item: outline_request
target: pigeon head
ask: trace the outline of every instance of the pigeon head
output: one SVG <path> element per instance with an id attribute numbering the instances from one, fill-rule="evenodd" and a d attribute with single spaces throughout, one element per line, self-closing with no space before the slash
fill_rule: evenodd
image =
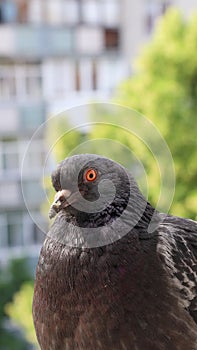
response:
<path id="1" fill-rule="evenodd" d="M 66 218 L 69 222 L 74 223 L 79 227 L 84 227 L 95 228 L 109 225 L 123 216 L 124 221 L 129 221 L 129 227 L 136 225 L 141 219 L 147 206 L 147 202 L 139 190 L 135 181 L 129 171 L 119 164 L 112 160 L 95 154 L 81 154 L 67 158 L 60 163 L 52 174 L 52 182 L 53 186 L 57 192 L 49 213 L 50 218 L 54 217 L 58 213 Z"/>
<path id="2" fill-rule="evenodd" d="M 67 158 L 60 163 L 57 168 L 52 174 L 52 182 L 53 186 L 57 192 L 49 214 L 51 218 L 58 212 L 62 211 L 67 214 L 69 213 L 78 217 L 82 217 L 81 213 L 90 221 L 95 220 L 96 216 L 101 215 L 102 217 L 109 212 L 113 215 L 120 215 L 121 211 L 123 211 L 127 204 L 130 196 L 130 183 L 128 173 L 122 166 L 111 160 L 97 155 L 89 154 L 82 155 L 77 155 Z"/>

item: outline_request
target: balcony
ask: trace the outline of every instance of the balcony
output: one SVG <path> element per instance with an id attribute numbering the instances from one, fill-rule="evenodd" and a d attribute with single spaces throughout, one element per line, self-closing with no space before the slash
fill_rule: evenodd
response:
<path id="1" fill-rule="evenodd" d="M 45 200 L 44 191 L 40 183 L 40 179 L 34 180 L 29 179 L 23 181 L 23 188 L 22 186 L 23 193 L 21 190 L 20 175 L 19 173 L 18 177 L 12 179 L 12 181 L 7 179 L 4 182 L 1 175 L 0 195 L 1 199 L 0 206 L 0 211 L 4 210 L 8 210 L 19 208 L 23 208 L 27 205 L 29 210 L 39 207 Z"/>
<path id="2" fill-rule="evenodd" d="M 11 59 L 21 58 L 25 61 L 40 61 L 45 58 L 49 58 L 66 56 L 91 55 L 96 56 L 104 53 L 105 52 L 113 51 L 117 52 L 120 46 L 120 35 L 118 27 L 109 27 L 100 25 L 96 26 L 86 24 L 82 24 L 75 27 L 57 26 L 39 25 L 9 24 L 9 25 L 0 25 L 0 35 L 3 39 L 0 46 L 0 56 L 6 58 L 13 58 Z"/>
<path id="3" fill-rule="evenodd" d="M 45 107 L 44 103 L 40 102 L 30 102 L 27 104 L 19 104 L 15 103 L 11 104 L 2 102 L 0 105 L 0 112 L 3 118 L 1 125 L 0 137 L 5 136 L 12 136 L 22 134 L 31 133 L 35 131 L 45 120 Z"/>
<path id="4" fill-rule="evenodd" d="M 0 26 L 0 37 L 4 39 L 1 41 L 0 52 L 0 56 L 5 57 L 12 57 L 14 58 L 21 57 L 32 60 L 39 59 L 43 57 L 67 55 L 72 53 L 73 34 L 71 29 L 62 27 L 35 26 L 27 25 L 18 25 L 10 24 Z"/>

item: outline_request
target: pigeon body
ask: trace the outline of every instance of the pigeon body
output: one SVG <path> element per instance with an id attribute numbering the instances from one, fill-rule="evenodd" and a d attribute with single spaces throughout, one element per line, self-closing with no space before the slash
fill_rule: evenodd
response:
<path id="1" fill-rule="evenodd" d="M 33 304 L 33 317 L 38 341 L 42 350 L 159 350 L 197 350 L 197 222 L 159 213 L 148 203 L 139 190 L 134 180 L 127 170 L 111 160 L 99 156 L 86 154 L 72 157 L 63 161 L 52 175 L 52 183 L 58 194 L 53 205 L 56 216 L 43 245 L 37 268 Z M 99 187 L 102 182 L 105 196 L 98 205 L 98 211 L 96 206 L 102 193 Z M 149 230 L 152 217 L 156 223 L 154 230 Z M 106 204 L 106 197 L 111 199 Z"/>

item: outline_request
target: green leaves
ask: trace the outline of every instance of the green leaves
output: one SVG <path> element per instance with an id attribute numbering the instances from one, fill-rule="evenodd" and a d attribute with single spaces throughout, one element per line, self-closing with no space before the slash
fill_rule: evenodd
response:
<path id="1" fill-rule="evenodd" d="M 32 280 L 32 274 L 28 271 L 30 271 L 29 265 L 26 258 L 16 259 L 11 261 L 6 268 L 1 269 L 0 278 L 0 296 L 1 294 L 0 303 L 0 335 L 1 343 L 0 348 L 6 350 L 14 349 L 19 350 L 24 350 L 28 349 L 28 344 L 24 339 L 19 332 L 16 332 L 5 327 L 7 320 L 7 316 L 5 308 L 6 304 L 11 302 L 14 294 L 18 291 L 21 285 L 26 281 Z"/>
<path id="2" fill-rule="evenodd" d="M 186 21 L 181 13 L 175 9 L 170 9 L 162 20 L 159 22 L 152 40 L 143 51 L 142 55 L 138 60 L 136 74 L 121 85 L 117 93 L 117 101 L 132 108 L 136 109 L 152 120 L 167 142 L 171 151 L 174 160 L 176 173 L 176 191 L 174 201 L 171 210 L 173 214 L 189 217 L 194 219 L 197 218 L 195 204 L 197 196 L 196 192 L 197 174 L 197 77 L 197 62 L 196 58 L 197 46 L 197 14 L 190 21 Z M 158 181 L 158 178 L 153 170 L 153 164 L 142 157 L 142 161 L 146 163 L 150 184 Z M 150 192 L 154 204 L 157 196 L 155 187 L 151 185 Z M 191 194 L 192 200 L 189 199 Z M 153 177 L 155 181 L 151 180 Z"/>
<path id="3" fill-rule="evenodd" d="M 26 338 L 30 343 L 37 344 L 37 342 L 36 337 L 33 325 L 32 314 L 32 308 L 33 286 L 33 282 L 27 282 L 22 285 L 22 286 L 20 290 L 14 296 L 13 302 L 6 305 L 5 309 L 7 313 L 14 323 L 21 327 L 25 334 Z"/>

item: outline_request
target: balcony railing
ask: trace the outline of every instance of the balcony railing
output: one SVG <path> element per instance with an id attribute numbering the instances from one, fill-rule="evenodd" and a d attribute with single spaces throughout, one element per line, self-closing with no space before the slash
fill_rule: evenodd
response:
<path id="1" fill-rule="evenodd" d="M 60 55 L 71 54 L 72 50 L 73 38 L 73 34 L 72 30 L 68 28 L 58 27 L 39 26 L 23 25 L 18 25 L 11 24 L 0 26 L 0 36 L 2 39 L 0 47 L 0 55 L 3 56 L 15 57 L 20 56 L 32 59 L 48 56 L 56 56 Z"/>
<path id="2" fill-rule="evenodd" d="M 119 50 L 120 42 L 119 28 L 117 26 L 108 28 L 105 26 L 99 25 L 99 26 L 84 24 L 85 23 L 74 27 L 60 26 L 51 26 L 41 25 L 37 26 L 27 25 L 16 25 L 12 24 L 0 26 L 0 36 L 2 39 L 0 46 L 0 56 L 5 57 L 22 57 L 27 60 L 37 60 L 47 57 L 54 57 L 86 55 L 91 55 L 96 56 L 106 52 Z"/>
<path id="3" fill-rule="evenodd" d="M 15 103 L 11 104 L 7 103 L 0 103 L 0 111 L 3 118 L 1 124 L 0 133 L 0 137 L 5 135 L 22 134 L 30 132 L 31 133 L 37 129 L 45 120 L 46 116 L 45 108 L 45 104 L 41 102 L 31 102 L 27 104 L 19 104 Z"/>

